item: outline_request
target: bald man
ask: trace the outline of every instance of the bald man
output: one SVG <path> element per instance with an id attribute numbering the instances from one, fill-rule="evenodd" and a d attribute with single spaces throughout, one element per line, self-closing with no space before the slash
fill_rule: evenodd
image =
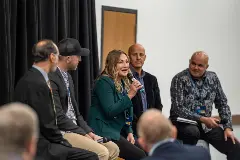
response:
<path id="1" fill-rule="evenodd" d="M 165 117 L 162 114 L 159 110 L 155 109 L 149 109 L 149 110 L 142 114 L 142 115 L 139 120 L 137 127 L 138 134 L 139 136 L 139 140 L 138 138 L 139 143 L 145 151 L 149 152 L 149 157 L 148 157 L 143 160 L 177 160 L 209 160 L 211 159 L 210 154 L 207 150 L 201 147 L 193 146 L 186 146 L 179 143 L 179 142 L 172 138 L 172 134 L 173 130 L 175 130 L 173 126 L 169 120 Z M 190 154 L 190 153 L 194 153 L 195 154 Z"/>
<path id="2" fill-rule="evenodd" d="M 234 137 L 232 130 L 232 123 L 231 112 L 229 107 L 227 103 L 227 99 L 224 93 L 219 80 L 215 72 L 207 71 L 209 56 L 203 51 L 198 51 L 194 53 L 189 61 L 189 68 L 184 70 L 176 75 L 172 80 L 171 87 L 171 100 L 172 102 L 170 114 L 170 118 L 176 126 L 178 131 L 178 139 L 182 140 L 184 144 L 196 145 L 196 144 L 199 139 L 203 139 L 213 145 L 217 150 L 226 155 L 228 160 L 235 160 L 240 159 L 240 145 Z M 211 117 L 213 102 L 218 110 L 221 121 L 215 118 Z M 192 124 L 175 121 L 177 117 L 188 119 L 198 122 L 198 125 L 194 125 Z M 221 126 L 217 123 L 222 123 L 222 128 Z"/>
<path id="3" fill-rule="evenodd" d="M 134 98 L 132 98 L 133 107 L 134 111 L 133 127 L 133 131 L 136 135 L 136 124 L 139 118 L 143 112 L 150 108 L 155 108 L 161 110 L 162 110 L 163 106 L 161 102 L 160 94 L 160 90 L 159 90 L 157 78 L 153 75 L 143 70 L 143 66 L 146 58 L 145 50 L 143 46 L 140 44 L 135 44 L 131 46 L 130 45 L 128 52 L 128 53 L 130 60 L 130 68 L 132 72 L 134 77 L 142 84 L 144 88 L 144 92 L 138 91 L 138 92 Z"/>

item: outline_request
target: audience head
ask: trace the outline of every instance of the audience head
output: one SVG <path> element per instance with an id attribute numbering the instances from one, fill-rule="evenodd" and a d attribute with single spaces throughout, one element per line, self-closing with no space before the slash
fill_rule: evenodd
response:
<path id="1" fill-rule="evenodd" d="M 173 133 L 175 137 L 176 135 L 176 129 L 171 123 L 159 110 L 155 109 L 152 108 L 143 113 L 138 122 L 137 127 L 137 132 L 139 137 L 138 141 L 139 143 L 145 151 L 149 152 L 153 145 L 158 142 L 169 138 L 173 138 Z M 173 132 L 174 130 L 174 134 Z"/>
<path id="2" fill-rule="evenodd" d="M 142 69 L 142 67 L 144 64 L 146 58 L 145 51 L 144 47 L 140 44 L 135 44 L 131 46 L 130 45 L 128 52 L 128 54 L 130 59 L 130 63 L 132 66 L 133 67 L 136 69 Z"/>
<path id="3" fill-rule="evenodd" d="M 194 52 L 190 60 L 189 61 L 189 70 L 191 74 L 194 78 L 201 78 L 203 76 L 209 65 L 208 64 L 209 57 L 208 56 L 204 51 L 196 51 L 198 52 Z"/>
<path id="4" fill-rule="evenodd" d="M 121 85 L 120 80 L 123 79 L 126 85 L 126 89 L 130 89 L 128 88 L 130 84 L 130 83 L 127 77 L 127 75 L 129 72 L 129 59 L 126 53 L 120 50 L 114 50 L 110 51 L 106 59 L 105 66 L 104 70 L 103 70 L 102 74 L 105 74 L 112 78 L 115 82 L 117 89 L 118 90 L 120 91 Z"/>
<path id="5" fill-rule="evenodd" d="M 71 38 L 66 38 L 62 40 L 58 43 L 58 46 L 60 54 L 59 61 L 59 65 L 62 65 L 60 66 L 65 68 L 63 69 L 70 70 L 76 70 L 78 65 L 81 60 L 81 56 L 88 56 L 90 52 L 89 49 L 85 48 L 82 48 L 78 40 Z"/>
<path id="6" fill-rule="evenodd" d="M 34 64 L 44 64 L 44 66 L 48 66 L 48 68 L 49 72 L 54 72 L 56 70 L 57 66 L 59 53 L 58 49 L 56 45 L 52 40 L 44 39 L 45 40 L 41 40 L 34 45 L 32 51 Z"/>
<path id="7" fill-rule="evenodd" d="M 18 155 L 22 157 L 24 159 L 29 160 L 34 158 L 36 152 L 36 148 L 38 133 L 38 118 L 34 110 L 30 108 L 30 107 L 24 104 L 20 103 L 11 103 L 0 107 L 0 128 L 1 132 L 0 133 L 0 155 L 2 156 L 6 155 L 10 156 L 13 155 Z"/>

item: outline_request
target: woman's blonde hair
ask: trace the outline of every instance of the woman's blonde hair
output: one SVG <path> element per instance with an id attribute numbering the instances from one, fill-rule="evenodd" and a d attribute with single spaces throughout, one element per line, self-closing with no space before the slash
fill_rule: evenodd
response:
<path id="1" fill-rule="evenodd" d="M 123 90 L 121 82 L 117 81 L 118 77 L 118 73 L 116 69 L 117 64 L 119 61 L 121 54 L 125 54 L 129 61 L 129 58 L 127 54 L 124 51 L 120 50 L 114 50 L 110 51 L 106 59 L 105 66 L 105 67 L 101 75 L 106 75 L 113 79 L 116 89 L 120 92 L 124 91 Z M 127 91 L 128 92 L 130 88 L 130 82 L 128 78 L 127 77 L 123 77 L 122 80 L 124 81 L 125 87 L 125 88 Z"/>

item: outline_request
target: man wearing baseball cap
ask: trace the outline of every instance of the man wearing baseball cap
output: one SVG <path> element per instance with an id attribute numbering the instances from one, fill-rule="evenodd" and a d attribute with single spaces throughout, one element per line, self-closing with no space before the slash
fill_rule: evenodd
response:
<path id="1" fill-rule="evenodd" d="M 58 122 L 58 126 L 62 133 L 64 138 L 66 139 L 75 147 L 88 150 L 96 153 L 100 160 L 106 160 L 110 159 L 112 160 L 117 158 L 119 154 L 119 150 L 118 146 L 114 143 L 110 141 L 106 143 L 100 143 L 96 142 L 103 137 L 94 134 L 94 132 L 87 124 L 84 120 L 79 111 L 79 108 L 75 98 L 73 81 L 71 75 L 66 71 L 72 70 L 76 70 L 79 62 L 81 61 L 81 56 L 88 56 L 90 52 L 88 48 L 82 48 L 77 40 L 72 38 L 67 38 L 62 40 L 58 43 L 59 53 L 60 53 L 58 65 L 56 72 L 48 74 L 50 79 L 55 102 Z"/>

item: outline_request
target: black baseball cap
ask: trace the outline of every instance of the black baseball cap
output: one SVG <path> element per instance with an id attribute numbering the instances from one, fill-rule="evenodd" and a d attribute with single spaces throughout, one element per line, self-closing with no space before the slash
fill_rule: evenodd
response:
<path id="1" fill-rule="evenodd" d="M 88 56 L 90 52 L 90 50 L 86 48 L 82 48 L 78 40 L 77 39 L 69 38 L 64 38 L 66 39 L 62 39 L 58 44 L 58 47 L 60 55 L 63 56 L 70 56 L 74 55 L 81 56 Z"/>

